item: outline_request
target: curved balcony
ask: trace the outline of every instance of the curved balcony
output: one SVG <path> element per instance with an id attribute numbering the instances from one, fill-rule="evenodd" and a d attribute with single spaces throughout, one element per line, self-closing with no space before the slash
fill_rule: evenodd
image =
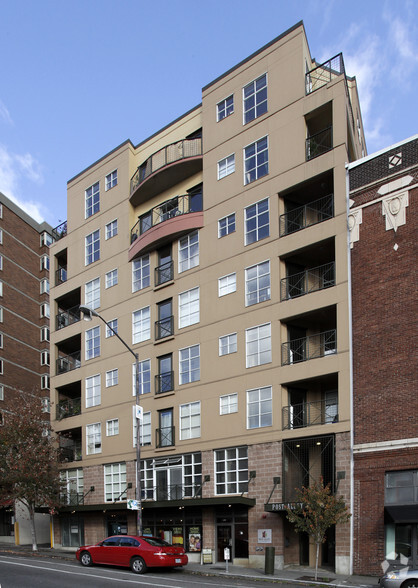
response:
<path id="1" fill-rule="evenodd" d="M 168 189 L 181 181 L 202 170 L 202 137 L 187 139 L 168 145 L 153 154 L 139 166 L 131 179 L 130 188 L 130 202 L 134 207 L 146 201 L 157 194 Z"/>
<path id="2" fill-rule="evenodd" d="M 161 245 L 165 242 L 175 239 L 186 233 L 203 226 L 203 204 L 201 191 L 196 191 L 185 195 L 177 196 L 151 209 L 139 217 L 138 221 L 131 230 L 131 245 L 129 251 L 129 261 L 140 255 Z"/>

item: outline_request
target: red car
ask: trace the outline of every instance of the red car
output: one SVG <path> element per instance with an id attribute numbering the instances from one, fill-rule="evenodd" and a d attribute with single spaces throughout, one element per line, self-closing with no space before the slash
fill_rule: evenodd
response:
<path id="1" fill-rule="evenodd" d="M 133 536 L 123 535 L 121 536 L 112 536 L 94 545 L 80 547 L 76 553 L 76 557 L 82 565 L 87 566 L 94 564 L 103 564 L 127 567 L 130 567 L 133 572 L 140 574 L 144 573 L 148 567 L 179 567 L 188 564 L 188 558 L 183 547 L 178 546 L 174 546 L 163 540 L 155 537 Z"/>

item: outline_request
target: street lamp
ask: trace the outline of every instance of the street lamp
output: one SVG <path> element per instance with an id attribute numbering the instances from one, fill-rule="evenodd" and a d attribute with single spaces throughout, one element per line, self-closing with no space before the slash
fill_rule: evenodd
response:
<path id="1" fill-rule="evenodd" d="M 139 385 L 139 357 L 120 336 L 102 316 L 94 310 L 86 306 L 80 305 L 79 308 L 83 314 L 86 321 L 91 321 L 93 316 L 97 317 L 103 321 L 106 325 L 135 358 L 135 385 L 136 405 L 139 406 L 139 398 L 140 394 Z M 141 457 L 140 444 L 140 417 L 136 409 L 137 434 L 136 437 L 136 456 L 137 464 L 136 489 L 137 513 L 137 535 L 142 536 L 142 515 L 141 492 L 141 465 L 140 461 Z"/>

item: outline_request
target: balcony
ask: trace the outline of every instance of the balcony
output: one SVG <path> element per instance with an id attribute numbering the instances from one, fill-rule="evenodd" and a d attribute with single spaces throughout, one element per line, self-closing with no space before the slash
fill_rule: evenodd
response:
<path id="1" fill-rule="evenodd" d="M 174 390 L 174 371 L 157 374 L 155 377 L 155 393 L 158 394 L 169 392 Z"/>
<path id="2" fill-rule="evenodd" d="M 171 281 L 174 279 L 174 261 L 169 261 L 155 268 L 155 287 Z"/>
<path id="3" fill-rule="evenodd" d="M 191 486 L 182 484 L 164 485 L 142 488 L 142 500 L 148 500 L 161 501 L 180 500 L 186 498 L 202 498 L 202 484 Z"/>
<path id="4" fill-rule="evenodd" d="M 335 262 L 331 262 L 326 264 L 297 273 L 291 275 L 286 278 L 281 279 L 281 301 L 287 300 L 331 287 L 335 285 Z"/>
<path id="5" fill-rule="evenodd" d="M 81 414 L 81 398 L 76 399 L 67 399 L 59 401 L 56 408 L 56 419 L 60 421 L 63 419 L 67 418 Z"/>
<path id="6" fill-rule="evenodd" d="M 63 310 L 59 309 L 58 313 L 56 316 L 56 329 L 58 330 L 75 323 L 80 321 L 80 316 L 79 305 L 71 308 L 67 310 Z"/>
<path id="7" fill-rule="evenodd" d="M 66 463 L 76 461 L 82 461 L 82 448 L 81 441 L 76 441 L 60 447 L 60 461 Z"/>
<path id="8" fill-rule="evenodd" d="M 169 427 L 164 427 L 156 429 L 156 447 L 158 448 L 174 446 L 175 444 L 175 429 L 174 425 Z"/>
<path id="9" fill-rule="evenodd" d="M 301 362 L 330 355 L 337 353 L 337 348 L 336 329 L 332 329 L 321 333 L 289 341 L 282 344 L 282 366 L 290 365 Z"/>
<path id="10" fill-rule="evenodd" d="M 174 335 L 174 316 L 171 316 L 155 322 L 155 340 L 160 340 L 167 337 Z"/>
<path id="11" fill-rule="evenodd" d="M 197 138 L 186 139 L 166 146 L 150 156 L 147 160 L 140 165 L 137 169 L 131 180 L 130 187 L 130 201 L 134 207 L 159 193 L 170 188 L 184 179 L 193 175 L 202 169 L 202 137 Z"/>
<path id="12" fill-rule="evenodd" d="M 286 430 L 338 422 L 338 402 L 334 403 L 330 403 L 324 399 L 319 401 L 310 402 L 282 407 L 282 429 Z"/>
<path id="13" fill-rule="evenodd" d="M 307 204 L 290 210 L 284 214 L 280 215 L 280 237 L 282 237 L 300 230 L 327 220 L 334 217 L 334 210 L 333 193 Z"/>
<path id="14" fill-rule="evenodd" d="M 81 367 L 81 351 L 77 351 L 65 356 L 59 357 L 56 361 L 56 373 L 57 375 L 68 372 Z"/>
<path id="15" fill-rule="evenodd" d="M 67 235 L 67 221 L 65 221 L 53 229 L 52 230 L 52 236 L 55 242 L 59 240 Z"/>
<path id="16" fill-rule="evenodd" d="M 83 505 L 84 503 L 84 493 L 68 492 L 66 493 L 61 493 L 59 499 L 60 505 L 65 506 L 76 506 Z"/>
<path id="17" fill-rule="evenodd" d="M 309 136 L 306 140 L 306 161 L 313 159 L 329 151 L 333 148 L 332 125 L 314 134 Z"/>

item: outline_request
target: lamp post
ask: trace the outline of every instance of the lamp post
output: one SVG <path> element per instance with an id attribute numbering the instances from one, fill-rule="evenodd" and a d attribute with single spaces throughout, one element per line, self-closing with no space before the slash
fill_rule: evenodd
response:
<path id="1" fill-rule="evenodd" d="M 84 320 L 91 321 L 93 316 L 97 317 L 102 320 L 105 324 L 122 343 L 135 358 L 135 387 L 136 405 L 139 406 L 139 398 L 140 394 L 139 385 L 139 357 L 120 336 L 102 316 L 94 310 L 86 306 L 80 305 L 79 309 L 84 314 Z M 137 425 L 136 438 L 136 458 L 137 462 L 136 483 L 137 519 L 137 535 L 142 536 L 142 514 L 141 491 L 141 466 L 140 461 L 141 457 L 140 442 L 140 420 L 138 412 L 136 410 L 136 421 Z"/>

